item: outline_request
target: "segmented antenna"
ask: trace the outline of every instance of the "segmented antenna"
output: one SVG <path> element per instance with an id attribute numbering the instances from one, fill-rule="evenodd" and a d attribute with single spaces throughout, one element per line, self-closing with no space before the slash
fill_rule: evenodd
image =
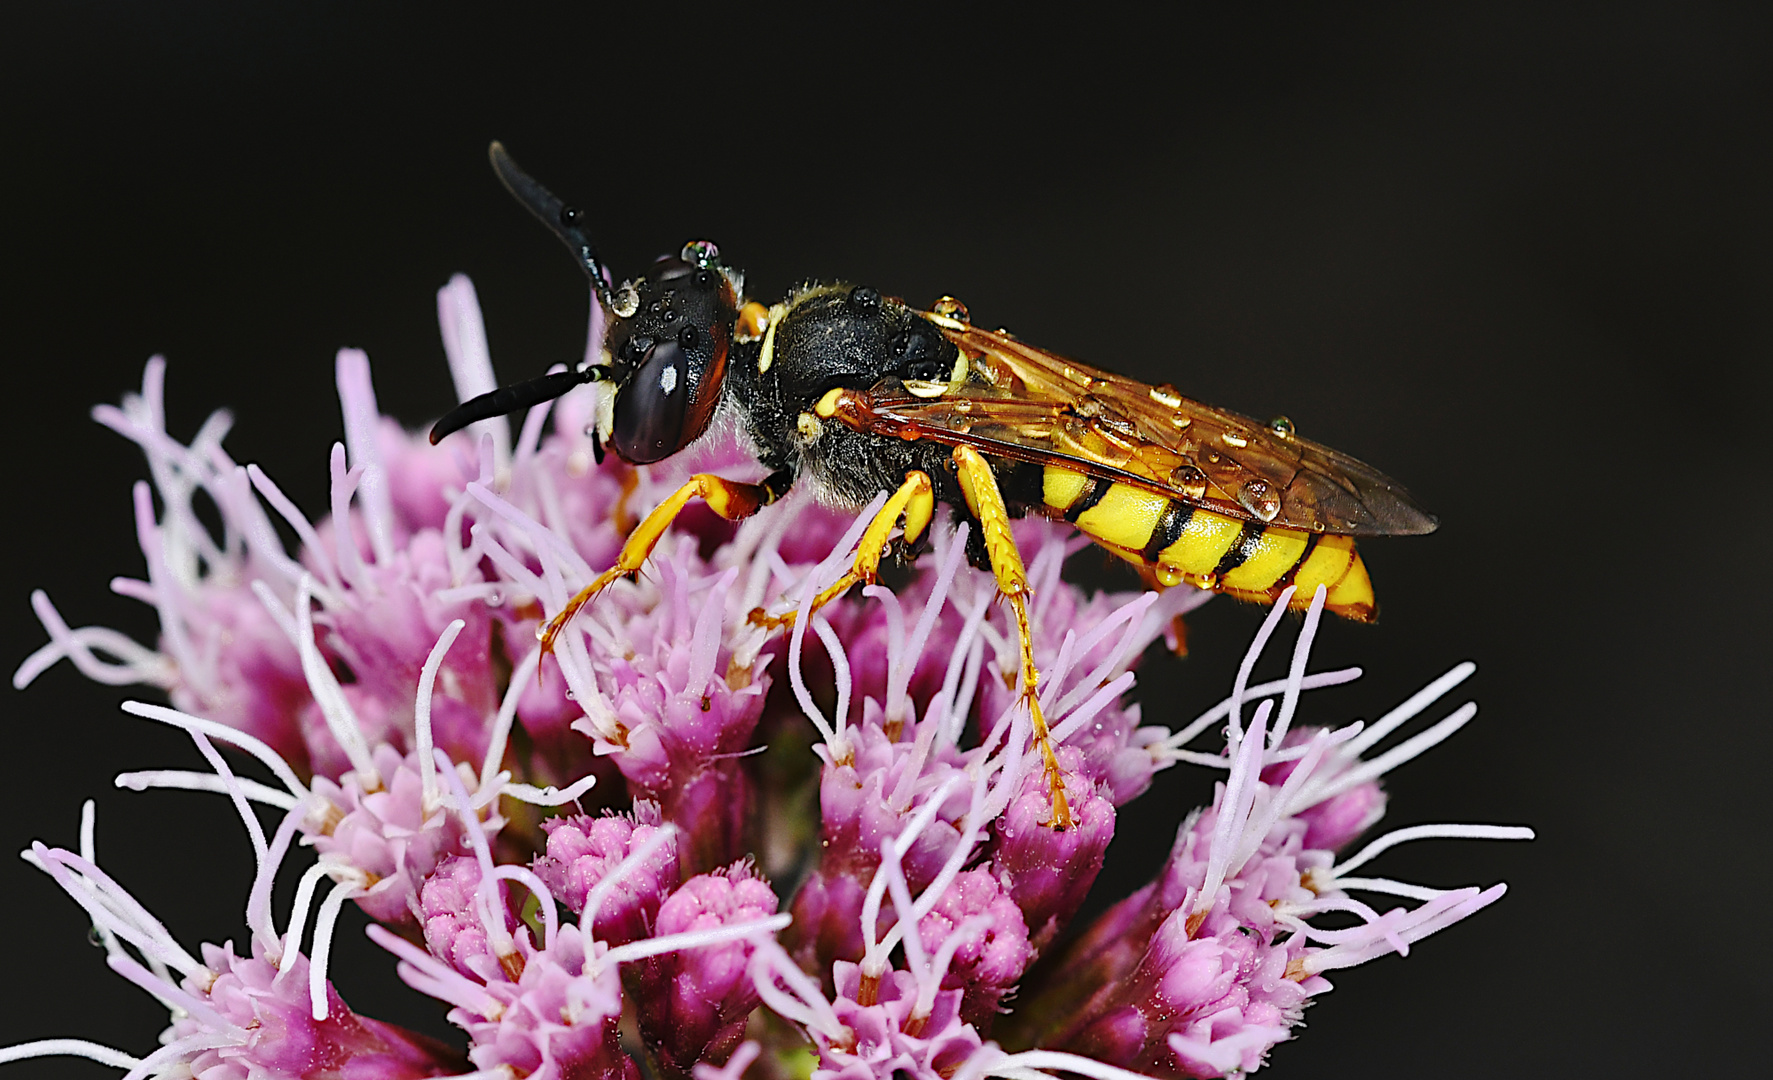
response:
<path id="1" fill-rule="evenodd" d="M 429 440 L 434 445 L 448 435 L 475 422 L 523 410 L 540 403 L 558 398 L 580 385 L 608 378 L 608 370 L 600 366 L 593 365 L 581 370 L 554 373 L 488 392 L 460 404 L 440 419 L 431 430 Z"/>
<path id="2" fill-rule="evenodd" d="M 507 190 L 566 245 L 589 278 L 600 301 L 607 309 L 612 305 L 608 271 L 581 227 L 584 214 L 578 209 L 565 204 L 515 163 L 501 143 L 495 140 L 489 146 L 489 156 L 493 169 Z"/>

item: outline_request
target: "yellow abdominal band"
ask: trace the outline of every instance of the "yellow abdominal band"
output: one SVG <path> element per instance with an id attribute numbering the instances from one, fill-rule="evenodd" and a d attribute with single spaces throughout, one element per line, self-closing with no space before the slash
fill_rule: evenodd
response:
<path id="1" fill-rule="evenodd" d="M 1046 466 L 1043 479 L 1043 501 L 1053 515 L 1069 521 L 1106 548 L 1128 561 L 1147 567 L 1162 586 L 1189 584 L 1254 602 L 1269 603 L 1289 584 L 1296 588 L 1290 607 L 1307 608 L 1319 584 L 1326 588 L 1326 608 L 1333 613 L 1362 622 L 1372 621 L 1376 606 L 1368 574 L 1351 537 L 1319 534 L 1232 518 L 1137 487 L 1094 478 L 1062 467 Z"/>

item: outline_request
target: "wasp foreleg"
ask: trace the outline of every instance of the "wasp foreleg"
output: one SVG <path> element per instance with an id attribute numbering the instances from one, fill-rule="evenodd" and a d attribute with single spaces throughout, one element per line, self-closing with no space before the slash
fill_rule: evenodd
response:
<path id="1" fill-rule="evenodd" d="M 629 535 L 615 563 L 575 596 L 537 632 L 543 654 L 552 653 L 557 637 L 582 607 L 619 578 L 639 572 L 666 531 L 691 500 L 700 499 L 726 520 L 742 520 L 780 497 L 792 482 L 792 476 L 785 472 L 775 474 L 760 483 L 746 483 L 729 480 L 712 474 L 696 474 L 652 511 Z"/>
<path id="2" fill-rule="evenodd" d="M 980 524 L 982 538 L 1000 594 L 1010 606 L 1016 622 L 1021 654 L 1022 695 L 1030 711 L 1033 736 L 1043 757 L 1052 801 L 1052 827 L 1063 831 L 1073 824 L 1064 789 L 1064 782 L 1037 695 L 1039 673 L 1034 660 L 1027 601 L 1029 590 L 1025 567 L 1011 533 L 1009 513 L 989 463 L 974 449 L 963 444 L 952 451 L 958 476 L 968 508 Z"/>
<path id="3" fill-rule="evenodd" d="M 903 520 L 903 544 L 915 544 L 927 528 L 934 511 L 933 487 L 929 475 L 917 469 L 909 472 L 899 489 L 887 500 L 863 532 L 852 568 L 814 598 L 809 613 L 817 611 L 856 584 L 872 584 L 877 582 L 880 563 L 889 546 L 890 532 Z M 793 627 L 797 613 L 792 610 L 780 616 L 769 616 L 760 608 L 749 615 L 751 623 L 770 629 Z"/>

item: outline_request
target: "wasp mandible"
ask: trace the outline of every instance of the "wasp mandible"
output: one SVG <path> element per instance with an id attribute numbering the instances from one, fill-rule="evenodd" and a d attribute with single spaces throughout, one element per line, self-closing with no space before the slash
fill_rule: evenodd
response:
<path id="1" fill-rule="evenodd" d="M 1019 629 L 1022 692 L 1053 795 L 1053 826 L 1070 826 L 1062 781 L 1040 707 L 1027 608 L 1028 579 L 1010 530 L 1011 519 L 1032 513 L 1070 522 L 1100 546 L 1137 567 L 1151 587 L 1190 586 L 1266 603 L 1293 585 L 1293 606 L 1304 608 L 1322 585 L 1328 611 L 1370 622 L 1377 606 L 1354 536 L 1428 534 L 1437 524 L 1398 484 L 1359 461 L 1299 437 L 1283 417 L 1266 424 L 1030 346 L 1007 333 L 973 328 L 964 305 L 946 296 L 925 312 L 868 286 L 839 282 L 802 285 L 768 308 L 744 296 L 743 275 L 724 263 L 713 243 L 694 241 L 618 287 L 588 237 L 584 212 L 566 205 L 518 167 L 496 141 L 489 150 L 493 168 L 510 192 L 569 247 L 610 319 L 595 362 L 481 395 L 450 411 L 431 431 L 432 442 L 475 421 L 528 408 L 586 383 L 605 383 L 591 436 L 599 460 L 606 449 L 633 465 L 658 462 L 690 446 L 725 411 L 769 476 L 753 484 L 697 473 L 634 528 L 615 563 L 550 619 L 540 633 L 545 651 L 579 608 L 618 578 L 638 571 L 678 513 L 696 498 L 730 521 L 748 517 L 800 484 L 812 484 L 823 502 L 860 509 L 882 491 L 892 493 L 863 534 L 852 568 L 813 600 L 814 611 L 858 583 L 873 583 L 896 528 L 910 551 L 927 530 L 938 502 L 971 520 L 972 561 L 991 571 Z M 756 621 L 780 627 L 794 618 L 753 613 Z"/>

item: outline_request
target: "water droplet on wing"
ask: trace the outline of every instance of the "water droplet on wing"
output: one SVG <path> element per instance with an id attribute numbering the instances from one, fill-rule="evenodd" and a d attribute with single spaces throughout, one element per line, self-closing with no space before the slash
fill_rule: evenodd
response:
<path id="1" fill-rule="evenodd" d="M 1272 521 L 1278 514 L 1280 507 L 1280 498 L 1267 481 L 1260 479 L 1251 479 L 1241 486 L 1238 493 L 1238 501 L 1249 512 L 1263 522 Z"/>

